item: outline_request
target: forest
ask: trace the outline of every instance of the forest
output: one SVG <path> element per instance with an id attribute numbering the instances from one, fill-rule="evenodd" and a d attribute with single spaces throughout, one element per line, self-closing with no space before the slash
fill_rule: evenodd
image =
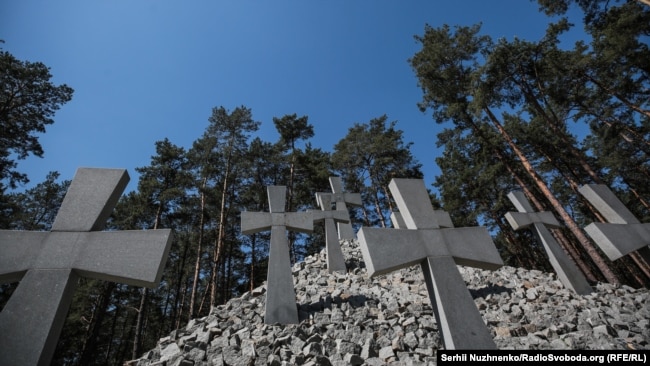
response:
<path id="1" fill-rule="evenodd" d="M 607 184 L 642 223 L 650 219 L 650 6 L 644 1 L 538 0 L 541 12 L 562 17 L 572 5 L 582 10 L 582 24 L 573 26 L 566 17 L 549 24 L 545 36 L 539 40 L 493 39 L 481 32 L 481 25 L 425 27 L 423 34 L 413 36 L 421 49 L 408 60 L 423 93 L 418 108 L 432 115 L 432 122 L 445 126 L 434 143 L 445 150 L 435 160 L 441 171 L 430 190 L 432 206 L 449 212 L 456 227 L 482 225 L 488 227 L 506 265 L 552 271 L 547 255 L 529 231 L 513 231 L 504 216 L 515 208 L 505 195 L 514 190 L 523 191 L 537 211 L 551 211 L 564 227 L 551 232 L 591 283 L 608 282 L 637 287 L 650 287 L 650 266 L 636 252 L 612 263 L 582 229 L 589 223 L 606 221 L 577 191 L 582 184 Z M 159 338 L 195 318 L 207 315 L 210 309 L 259 286 L 265 281 L 270 234 L 241 235 L 239 214 L 243 211 L 268 211 L 267 185 L 287 186 L 286 212 L 316 209 L 315 192 L 330 192 L 329 176 L 340 176 L 347 192 L 360 192 L 364 206 L 350 209 L 354 227 L 369 226 L 389 227 L 394 204 L 387 186 L 392 178 L 422 178 L 421 165 L 410 153 L 410 144 L 387 114 L 352 126 L 331 151 L 313 147 L 314 131 L 308 117 L 289 113 L 272 119 L 280 139 L 266 142 L 256 135 L 261 122 L 256 120 L 251 107 L 243 105 L 230 109 L 219 105 L 210 110 L 204 132 L 189 146 L 175 145 L 173 136 L 154 142 L 156 152 L 147 166 L 137 168 L 137 189 L 122 196 L 108 223 L 107 230 L 172 228 L 174 239 L 161 283 L 154 290 L 82 278 L 57 348 L 54 363 L 70 365 L 120 365 L 154 347 Z M 0 101 L 0 230 L 48 231 L 69 184 L 55 170 L 31 189 L 19 189 L 29 178 L 19 170 L 19 160 L 44 154 L 37 137 L 54 121 L 55 111 L 74 97 L 71 86 L 52 84 L 48 67 L 42 63 L 18 60 L 6 51 L 0 49 L 0 75 L 3 84 Z M 324 229 L 316 224 L 314 234 L 289 234 L 292 264 L 324 248 Z M 568 46 L 561 41 L 564 33 L 577 26 L 583 27 L 587 38 Z M 0 284 L 0 310 L 18 284 Z M 574 134 L 577 125 L 589 132 L 584 137 Z"/>

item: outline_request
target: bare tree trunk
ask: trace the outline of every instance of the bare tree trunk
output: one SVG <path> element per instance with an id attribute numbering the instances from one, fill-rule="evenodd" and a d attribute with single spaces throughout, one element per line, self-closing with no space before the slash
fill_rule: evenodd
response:
<path id="1" fill-rule="evenodd" d="M 557 199 L 540 176 L 539 176 L 530 162 L 508 134 L 489 108 L 485 107 L 484 110 L 488 115 L 492 123 L 517 156 L 524 169 L 529 175 L 540 191 L 544 195 L 572 233 L 584 248 L 609 283 L 620 283 L 617 277 L 612 271 L 593 245 Z"/>
<path id="2" fill-rule="evenodd" d="M 137 317 L 135 329 L 135 334 L 133 340 L 132 359 L 136 359 L 138 354 L 140 353 L 141 343 L 141 338 L 143 330 L 145 312 L 147 299 L 148 299 L 148 289 L 143 287 L 140 292 L 142 292 L 140 305 L 137 311 Z M 163 208 L 163 204 L 161 201 L 158 206 L 153 228 L 153 230 L 157 230 L 161 217 Z"/>
<path id="3" fill-rule="evenodd" d="M 211 282 L 212 280 L 212 286 L 210 294 L 210 306 L 216 305 L 217 287 L 216 285 L 217 273 L 216 269 L 220 260 L 222 250 L 224 245 L 226 217 L 226 204 L 227 190 L 229 182 L 229 177 L 232 153 L 227 157 L 222 190 L 220 209 L 220 214 L 218 228 L 218 233 L 215 245 L 213 260 L 215 270 L 212 275 Z"/>
<path id="4" fill-rule="evenodd" d="M 553 133 L 561 140 L 565 147 L 567 147 L 570 153 L 578 162 L 584 171 L 590 176 L 594 183 L 599 184 L 604 184 L 598 175 L 587 162 L 583 153 L 577 150 L 565 131 L 560 125 L 559 119 L 552 109 L 549 109 L 552 116 L 549 116 L 547 112 L 543 109 L 534 93 L 531 89 L 528 83 L 524 80 L 516 80 L 513 76 L 513 79 L 519 86 L 523 93 L 525 98 L 544 119 L 546 121 L 546 125 L 550 127 Z M 545 88 L 540 84 L 537 84 L 541 92 Z"/>
<path id="5" fill-rule="evenodd" d="M 111 295 L 116 285 L 112 282 L 105 282 L 102 286 L 102 291 L 96 302 L 90 326 L 85 338 L 81 353 L 80 364 L 83 365 L 90 364 L 91 360 L 95 359 L 97 355 L 97 339 L 111 299 Z"/>
<path id="6" fill-rule="evenodd" d="M 256 235 L 252 235 L 251 238 L 251 257 L 250 278 L 250 289 L 251 293 L 254 289 L 255 285 L 255 279 L 256 273 L 255 269 L 256 263 Z"/>
<path id="7" fill-rule="evenodd" d="M 200 272 L 201 268 L 201 261 L 203 253 L 202 244 L 203 244 L 205 212 L 205 189 L 207 185 L 207 176 L 202 183 L 200 197 L 200 209 L 199 232 L 197 247 L 197 251 L 192 286 L 190 297 L 190 303 L 188 313 L 188 321 L 195 317 L 195 313 L 194 312 Z"/>
<path id="8" fill-rule="evenodd" d="M 518 172 L 513 168 L 501 151 L 498 148 L 494 147 L 492 149 L 497 158 L 502 162 L 517 184 L 519 185 L 526 196 L 536 209 L 538 211 L 545 211 L 544 207 L 534 194 L 528 184 L 520 177 Z M 556 229 L 552 229 L 551 231 L 564 251 L 569 255 L 583 272 L 588 279 L 596 283 L 596 278 L 590 266 L 584 262 L 579 254 L 560 230 Z M 489 142 L 488 138 L 482 134 L 475 124 L 468 119 L 468 121 L 473 127 L 475 132 L 479 134 L 483 139 L 484 141 Z"/>
<path id="9" fill-rule="evenodd" d="M 148 297 L 148 288 L 141 288 L 141 301 L 138 309 L 138 313 L 135 328 L 135 333 L 133 343 L 133 349 L 131 357 L 133 359 L 137 359 L 139 354 L 141 353 L 141 339 L 143 331 L 144 319 L 144 315 L 146 304 Z"/>
<path id="10" fill-rule="evenodd" d="M 386 225 L 385 220 L 382 212 L 377 192 L 376 190 L 373 194 L 374 203 L 376 212 L 380 221 L 381 227 L 385 229 Z"/>

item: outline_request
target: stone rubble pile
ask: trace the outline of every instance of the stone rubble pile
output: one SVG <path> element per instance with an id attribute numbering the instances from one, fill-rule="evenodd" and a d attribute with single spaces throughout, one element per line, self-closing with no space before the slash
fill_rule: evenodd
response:
<path id="1" fill-rule="evenodd" d="M 146 353 L 139 359 L 127 362 L 128 366 L 317 365 L 435 365 L 435 350 L 442 347 L 438 329 L 420 267 L 416 266 L 372 279 L 367 277 L 357 241 L 344 241 L 342 245 L 349 273 L 327 273 L 325 252 L 307 258 L 292 267 L 301 323 L 293 325 L 268 325 L 263 323 L 265 290 L 263 286 L 214 308 L 207 317 L 192 320 L 185 328 L 176 330 L 159 341 L 156 348 Z M 465 267 L 458 267 L 499 349 L 650 349 L 650 290 L 598 283 L 593 294 L 581 296 L 565 289 L 552 274 L 509 267 L 488 271 Z"/>

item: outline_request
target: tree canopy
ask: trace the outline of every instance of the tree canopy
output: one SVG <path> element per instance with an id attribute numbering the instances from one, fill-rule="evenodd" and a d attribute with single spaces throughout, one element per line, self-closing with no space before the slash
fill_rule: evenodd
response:
<path id="1" fill-rule="evenodd" d="M 64 84 L 58 86 L 51 82 L 50 69 L 42 63 L 19 60 L 10 53 L 0 48 L 0 193 L 8 187 L 15 188 L 17 184 L 29 182 L 27 175 L 17 170 L 17 160 L 25 159 L 30 153 L 41 158 L 44 153 L 38 139 L 40 133 L 46 133 L 46 126 L 54 123 L 53 117 L 56 111 L 64 104 L 71 100 L 73 93 L 73 89 Z"/>

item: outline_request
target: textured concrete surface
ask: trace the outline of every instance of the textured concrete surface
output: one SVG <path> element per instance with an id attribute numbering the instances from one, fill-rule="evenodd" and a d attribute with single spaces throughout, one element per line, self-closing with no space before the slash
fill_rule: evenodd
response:
<path id="1" fill-rule="evenodd" d="M 160 281 L 171 243 L 172 234 L 170 230 L 100 232 L 129 180 L 126 170 L 81 168 L 77 172 L 64 199 L 50 232 L 0 231 L 0 281 L 21 281 L 0 315 L 0 365 L 48 365 L 55 349 L 79 276 L 124 283 L 132 285 L 153 287 Z"/>
<path id="2" fill-rule="evenodd" d="M 326 195 L 317 194 L 317 200 L 322 210 L 309 210 L 313 215 L 314 222 L 323 222 L 325 227 L 326 248 L 328 269 L 330 273 L 337 271 L 342 272 L 346 272 L 345 260 L 341 248 L 336 228 L 336 223 L 349 223 L 349 212 L 341 210 L 331 210 L 331 199 L 330 195 Z"/>
<path id="3" fill-rule="evenodd" d="M 393 179 L 389 187 L 399 209 L 399 213 L 393 212 L 393 225 L 401 229 L 362 228 L 358 234 L 361 250 L 370 277 L 387 273 L 416 264 L 420 264 L 425 277 L 430 300 L 440 328 L 441 335 L 446 349 L 492 349 L 496 346 L 479 313 L 458 271 L 457 264 L 466 265 L 486 269 L 498 269 L 503 263 L 486 229 L 482 227 L 454 228 L 447 214 L 433 210 L 428 193 L 421 179 Z"/>
<path id="4" fill-rule="evenodd" d="M 267 278 L 267 284 L 266 305 L 264 321 L 267 324 L 294 324 L 299 322 L 296 297 L 291 270 L 289 247 L 286 231 L 288 229 L 308 233 L 313 231 L 313 212 L 285 213 L 286 186 L 268 186 L 267 191 L 269 202 L 270 212 L 241 212 L 241 229 L 243 234 L 252 234 L 257 232 L 271 230 L 271 238 Z"/>
<path id="5" fill-rule="evenodd" d="M 362 201 L 360 193 L 348 193 L 344 192 L 342 182 L 340 177 L 330 177 L 329 179 L 332 190 L 332 193 L 316 193 L 322 197 L 329 195 L 331 202 L 335 203 L 335 209 L 338 211 L 345 211 L 347 214 L 348 223 L 342 222 L 337 223 L 339 239 L 353 239 L 357 236 L 355 234 L 349 218 L 349 212 L 346 204 L 350 204 L 354 206 L 362 206 Z"/>
<path id="6" fill-rule="evenodd" d="M 608 223 L 591 223 L 584 229 L 607 256 L 611 260 L 615 260 L 636 250 L 646 261 L 650 263 L 650 229 L 650 224 L 640 222 L 614 194 L 607 186 L 593 184 L 580 187 L 579 192 L 604 216 Z"/>
<path id="7" fill-rule="evenodd" d="M 519 191 L 509 192 L 508 197 L 519 212 L 508 212 L 505 217 L 514 230 L 518 230 L 533 227 L 533 232 L 537 239 L 541 242 L 558 277 L 563 284 L 568 288 L 580 294 L 588 294 L 593 291 L 583 274 L 577 266 L 555 239 L 547 227 L 559 228 L 561 226 L 551 212 L 535 212 L 523 192 Z"/>

